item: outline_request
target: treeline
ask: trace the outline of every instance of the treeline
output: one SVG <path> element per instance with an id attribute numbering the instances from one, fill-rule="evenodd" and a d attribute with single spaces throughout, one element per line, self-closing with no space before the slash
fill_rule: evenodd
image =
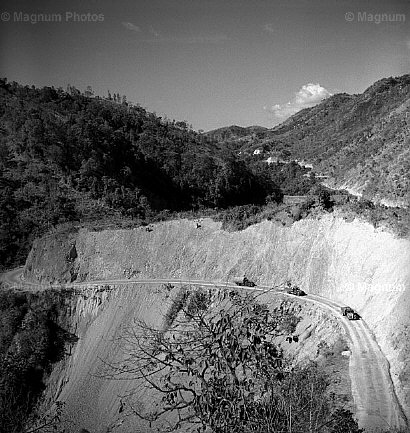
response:
<path id="1" fill-rule="evenodd" d="M 143 219 L 162 210 L 181 210 L 217 207 L 221 208 L 249 203 L 263 203 L 268 195 L 277 193 L 278 187 L 267 181 L 266 177 L 253 170 L 234 153 L 191 129 L 186 122 L 176 122 L 161 118 L 137 105 L 128 104 L 124 98 L 94 98 L 89 90 L 83 93 L 71 86 L 67 91 L 50 87 L 39 88 L 24 86 L 2 79 L 0 83 L 0 116 L 1 120 L 0 139 L 0 264 L 8 267 L 25 256 L 28 245 L 33 237 L 58 224 L 68 221 L 100 218 L 106 215 L 116 215 Z"/>

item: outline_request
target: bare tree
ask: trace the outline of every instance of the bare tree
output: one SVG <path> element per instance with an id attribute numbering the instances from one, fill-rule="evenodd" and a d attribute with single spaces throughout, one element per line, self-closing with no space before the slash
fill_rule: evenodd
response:
<path id="1" fill-rule="evenodd" d="M 119 363 L 109 365 L 107 376 L 111 378 L 135 380 L 139 387 L 141 382 L 150 396 L 156 396 L 150 406 L 131 398 L 137 396 L 137 388 L 131 391 L 126 400 L 128 412 L 150 422 L 155 422 L 161 431 L 176 431 L 186 423 L 200 433 L 209 429 L 215 433 L 242 432 L 309 432 L 330 431 L 331 417 L 329 406 L 325 400 L 326 382 L 314 367 L 290 371 L 290 365 L 282 360 L 281 354 L 274 342 L 276 336 L 291 332 L 295 322 L 291 316 L 272 314 L 266 306 L 261 304 L 251 295 L 240 295 L 235 291 L 221 291 L 217 298 L 205 290 L 191 291 L 184 289 L 174 299 L 166 318 L 164 326 L 158 329 L 138 320 L 122 335 L 126 356 Z"/>

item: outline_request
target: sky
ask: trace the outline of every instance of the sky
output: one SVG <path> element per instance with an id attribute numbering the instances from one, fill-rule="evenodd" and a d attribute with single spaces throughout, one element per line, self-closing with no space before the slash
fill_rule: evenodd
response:
<path id="1" fill-rule="evenodd" d="M 196 129 L 209 130 L 234 124 L 241 126 L 259 125 L 271 128 L 299 110 L 313 105 L 335 93 L 360 93 L 380 78 L 410 74 L 410 0 L 116 0 L 47 0 L 3 0 L 0 9 L 0 76 L 26 85 L 65 87 L 71 84 L 83 91 L 90 85 L 96 94 L 106 96 L 108 91 L 126 95 L 128 100 L 169 119 L 185 120 Z"/>

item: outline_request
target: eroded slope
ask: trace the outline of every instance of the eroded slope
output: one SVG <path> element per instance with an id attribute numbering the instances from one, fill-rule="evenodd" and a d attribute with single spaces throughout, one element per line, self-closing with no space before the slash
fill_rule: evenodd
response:
<path id="1" fill-rule="evenodd" d="M 407 362 L 409 348 L 410 269 L 408 265 L 410 257 L 410 243 L 406 240 L 395 239 L 390 233 L 377 231 L 368 224 L 357 221 L 349 223 L 330 215 L 320 220 L 303 220 L 290 227 L 281 227 L 267 221 L 251 227 L 241 232 L 228 233 L 220 230 L 220 224 L 205 219 L 200 230 L 193 221 L 184 220 L 159 223 L 151 232 L 143 228 L 97 232 L 81 231 L 75 240 L 77 256 L 73 264 L 78 281 L 122 278 L 131 274 L 141 277 L 189 277 L 193 279 L 220 280 L 232 280 L 233 276 L 246 274 L 251 279 L 261 284 L 279 284 L 289 277 L 308 292 L 322 295 L 330 299 L 350 305 L 358 310 L 370 327 L 390 363 L 392 378 L 399 398 L 407 415 L 410 413 L 410 400 L 408 392 L 410 368 Z M 48 279 L 53 276 L 53 262 L 58 259 L 55 253 L 47 254 L 47 242 L 39 241 L 27 262 L 27 277 Z M 61 252 L 60 260 L 66 260 L 68 244 L 66 250 Z"/>

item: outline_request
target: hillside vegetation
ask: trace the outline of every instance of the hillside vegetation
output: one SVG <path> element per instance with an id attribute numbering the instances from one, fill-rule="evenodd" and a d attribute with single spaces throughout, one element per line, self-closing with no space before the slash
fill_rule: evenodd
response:
<path id="1" fill-rule="evenodd" d="M 335 178 L 338 185 L 355 184 L 370 199 L 388 199 L 401 205 L 409 202 L 409 154 L 408 117 L 410 77 L 380 80 L 361 95 L 335 95 L 316 107 L 302 111 L 274 129 L 229 127 L 203 134 L 197 133 L 184 121 L 171 121 L 157 116 L 115 94 L 102 98 L 94 95 L 90 89 L 83 93 L 71 86 L 65 91 L 51 87 L 36 88 L 0 80 L 0 141 L 0 267 L 10 267 L 23 261 L 34 238 L 63 223 L 110 220 L 117 224 L 125 219 L 136 224 L 178 211 L 231 208 L 240 205 L 262 205 L 280 202 L 283 194 L 298 195 L 310 194 L 318 180 L 308 176 L 308 170 L 296 164 L 265 164 L 264 159 L 267 153 L 289 160 L 297 158 L 313 162 L 316 170 L 328 173 Z M 265 152 L 261 155 L 250 155 L 249 151 L 258 146 Z M 402 221 L 397 211 L 390 219 Z M 398 234 L 407 232 L 399 227 Z"/>
<path id="2" fill-rule="evenodd" d="M 249 133 L 247 137 L 242 136 L 232 143 L 233 132 L 223 131 L 231 146 L 241 150 L 244 154 L 253 152 L 257 147 L 263 150 L 265 158 L 270 154 L 286 160 L 297 159 L 313 163 L 315 171 L 327 174 L 334 179 L 334 187 L 347 186 L 362 194 L 366 198 L 375 201 L 408 206 L 410 202 L 410 106 L 410 74 L 395 78 L 385 78 L 375 83 L 362 93 L 357 95 L 337 94 L 327 99 L 315 107 L 302 110 L 278 126 L 265 132 L 259 131 L 257 135 Z M 217 130 L 210 133 L 213 137 L 218 137 Z"/>
<path id="3" fill-rule="evenodd" d="M 108 216 L 117 218 L 144 219 L 163 210 L 180 210 L 234 206 L 247 203 L 261 203 L 278 188 L 257 172 L 253 172 L 229 150 L 192 130 L 187 123 L 165 120 L 136 105 L 132 105 L 118 95 L 102 98 L 93 96 L 90 90 L 83 93 L 70 86 L 66 91 L 49 87 L 39 89 L 7 82 L 4 78 L 0 83 L 0 117 L 1 121 L 0 138 L 0 263 L 8 267 L 26 255 L 31 241 L 34 237 L 56 225 L 68 221 L 97 220 Z"/>
<path id="4" fill-rule="evenodd" d="M 58 404 L 57 413 L 51 416 L 38 413 L 35 409 L 36 403 L 46 387 L 46 376 L 51 372 L 53 364 L 59 361 L 65 356 L 65 343 L 73 343 L 78 340 L 75 335 L 71 334 L 61 327 L 64 322 L 63 312 L 66 302 L 65 293 L 48 291 L 38 294 L 10 292 L 1 287 L 0 297 L 0 432 L 9 433 L 17 433 L 37 430 L 28 430 L 24 427 L 26 422 L 37 423 L 39 433 L 49 431 L 58 419 L 61 408 Z"/>
<path id="5" fill-rule="evenodd" d="M 242 127 L 235 125 L 231 125 L 233 126 L 219 128 L 211 131 L 206 132 L 205 136 L 218 141 L 222 141 L 226 144 L 233 144 L 233 147 L 237 147 L 245 142 L 249 142 L 258 137 L 262 137 L 264 133 L 268 131 L 268 128 L 258 126 Z"/>

